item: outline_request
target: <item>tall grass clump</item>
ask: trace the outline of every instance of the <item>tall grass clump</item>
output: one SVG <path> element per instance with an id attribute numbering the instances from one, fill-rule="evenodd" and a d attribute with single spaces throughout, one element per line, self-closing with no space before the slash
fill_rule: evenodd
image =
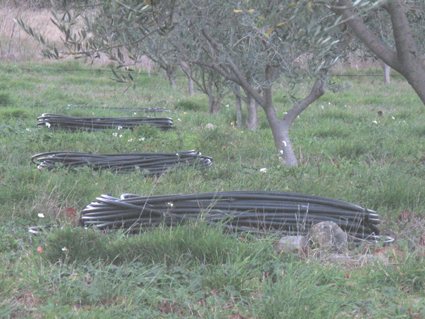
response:
<path id="1" fill-rule="evenodd" d="M 11 94 L 7 92 L 0 92 L 0 105 L 1 107 L 10 106 L 13 104 L 13 100 Z"/>
<path id="2" fill-rule="evenodd" d="M 174 103 L 174 107 L 176 110 L 189 111 L 207 111 L 208 109 L 208 103 L 202 99 L 198 99 L 192 98 L 190 99 L 184 99 Z"/>
<path id="3" fill-rule="evenodd" d="M 300 269 L 296 263 L 285 269 L 280 279 L 276 282 L 269 282 L 265 285 L 261 302 L 258 306 L 258 310 L 257 317 L 262 318 L 334 318 L 341 312 L 345 305 L 344 296 L 338 295 L 335 285 L 331 284 L 320 284 L 324 270 L 320 270 L 313 266 L 305 266 Z"/>
<path id="4" fill-rule="evenodd" d="M 58 260 L 69 263 L 78 262 L 78 263 L 103 261 L 107 263 L 113 262 L 120 264 L 136 260 L 141 263 L 148 265 L 158 263 L 163 263 L 169 265 L 194 263 L 219 265 L 224 264 L 240 253 L 248 254 L 248 247 L 242 246 L 243 252 L 233 236 L 225 236 L 220 228 L 199 222 L 168 228 L 160 226 L 156 229 L 148 230 L 136 236 L 128 236 L 121 232 L 109 234 L 104 234 L 91 229 L 69 228 L 53 232 L 47 241 L 44 256 L 47 261 L 54 262 Z"/>

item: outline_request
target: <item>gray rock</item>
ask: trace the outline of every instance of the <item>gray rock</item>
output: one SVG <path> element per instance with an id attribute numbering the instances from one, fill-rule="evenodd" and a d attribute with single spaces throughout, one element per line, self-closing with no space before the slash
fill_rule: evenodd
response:
<path id="1" fill-rule="evenodd" d="M 336 252 L 341 253 L 347 250 L 347 244 L 348 246 L 347 238 L 347 234 L 334 222 L 327 221 L 318 223 L 312 226 L 310 233 L 309 239 L 314 247 L 324 250 L 332 252 Z"/>
<path id="2" fill-rule="evenodd" d="M 280 252 L 290 252 L 296 250 L 300 250 L 307 245 L 307 240 L 305 236 L 285 236 L 280 239 L 276 246 L 276 250 Z"/>

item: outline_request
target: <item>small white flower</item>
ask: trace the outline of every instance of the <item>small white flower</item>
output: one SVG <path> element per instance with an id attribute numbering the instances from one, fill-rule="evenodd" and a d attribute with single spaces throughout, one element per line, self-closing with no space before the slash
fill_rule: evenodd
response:
<path id="1" fill-rule="evenodd" d="M 263 173 L 267 173 L 267 168 L 261 168 L 260 171 L 261 172 Z"/>
<path id="2" fill-rule="evenodd" d="M 329 105 L 332 105 L 330 104 L 332 103 L 328 102 Z"/>
<path id="3" fill-rule="evenodd" d="M 132 142 L 133 140 L 133 138 L 132 138 L 128 140 L 128 142 Z"/>
<path id="4" fill-rule="evenodd" d="M 137 113 L 135 112 L 132 114 L 137 115 Z"/>
<path id="5" fill-rule="evenodd" d="M 206 129 L 214 129 L 218 126 L 211 124 L 213 123 L 209 123 L 205 125 Z"/>
<path id="6" fill-rule="evenodd" d="M 119 136 L 118 135 L 118 133 L 114 132 L 112 135 L 115 137 Z"/>
<path id="7" fill-rule="evenodd" d="M 393 121 L 394 119 L 396 118 L 392 116 Z"/>
<path id="8" fill-rule="evenodd" d="M 288 114 L 288 112 L 283 112 L 283 114 Z"/>
<path id="9" fill-rule="evenodd" d="M 324 109 L 324 107 L 325 106 L 321 105 L 321 108 Z"/>
<path id="10" fill-rule="evenodd" d="M 30 128 L 26 128 L 26 131 L 30 132 L 32 130 Z"/>
<path id="11" fill-rule="evenodd" d="M 379 123 L 375 120 L 371 122 L 374 124 L 378 124 Z"/>
<path id="12" fill-rule="evenodd" d="M 145 139 L 145 137 L 141 137 L 143 138 L 139 138 L 139 141 L 144 141 Z"/>
<path id="13" fill-rule="evenodd" d="M 123 135 L 121 134 L 119 135 L 120 139 Z"/>
<path id="14" fill-rule="evenodd" d="M 42 213 L 38 213 L 38 217 L 40 218 L 44 218 L 46 216 Z"/>
<path id="15" fill-rule="evenodd" d="M 279 153 L 283 155 L 284 151 L 282 150 L 281 149 Z"/>
<path id="16" fill-rule="evenodd" d="M 227 105 L 224 106 L 228 108 L 229 106 L 229 105 L 228 103 Z"/>
<path id="17" fill-rule="evenodd" d="M 124 128 L 122 126 L 118 126 L 118 130 L 122 130 Z"/>
<path id="18" fill-rule="evenodd" d="M 176 120 L 181 121 L 181 119 L 179 118 Z"/>
<path id="19" fill-rule="evenodd" d="M 51 126 L 52 125 L 48 122 L 46 122 L 45 124 L 49 129 Z"/>
<path id="20" fill-rule="evenodd" d="M 62 251 L 67 252 L 68 250 L 65 246 L 64 248 L 63 246 Z"/>

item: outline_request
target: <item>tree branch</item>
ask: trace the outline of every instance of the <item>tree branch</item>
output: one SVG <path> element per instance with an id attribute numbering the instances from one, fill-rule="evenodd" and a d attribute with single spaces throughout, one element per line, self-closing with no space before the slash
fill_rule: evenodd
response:
<path id="1" fill-rule="evenodd" d="M 359 15 L 351 7 L 351 1 L 347 0 L 336 0 L 331 8 L 334 13 L 338 15 L 342 15 L 346 22 L 353 31 L 358 38 L 376 55 L 387 64 L 396 70 L 400 69 L 401 65 L 398 61 L 396 52 L 382 42 L 373 32 L 363 21 Z"/>
<path id="2" fill-rule="evenodd" d="M 322 71 L 317 77 L 313 86 L 308 96 L 292 108 L 286 115 L 283 120 L 286 122 L 292 123 L 301 112 L 302 112 L 310 105 L 324 94 L 325 92 L 328 76 L 327 71 Z"/>
<path id="3" fill-rule="evenodd" d="M 238 84 L 244 88 L 252 97 L 254 97 L 263 108 L 266 102 L 264 97 L 255 90 L 247 80 L 230 56 L 227 55 L 226 60 L 230 67 L 230 68 L 237 79 L 237 81 L 233 80 L 232 81 Z M 205 29 L 203 28 L 202 33 L 209 43 L 220 53 L 224 53 L 219 50 L 219 44 L 213 39 Z M 227 79 L 231 80 L 230 78 Z"/>
<path id="4" fill-rule="evenodd" d="M 393 31 L 395 43 L 399 59 L 401 61 L 408 59 L 413 55 L 415 58 L 419 58 L 419 53 L 417 49 L 416 44 L 412 36 L 411 29 L 404 10 L 403 5 L 399 0 L 391 2 L 387 4 L 385 8 L 391 16 L 391 20 L 393 27 Z"/>

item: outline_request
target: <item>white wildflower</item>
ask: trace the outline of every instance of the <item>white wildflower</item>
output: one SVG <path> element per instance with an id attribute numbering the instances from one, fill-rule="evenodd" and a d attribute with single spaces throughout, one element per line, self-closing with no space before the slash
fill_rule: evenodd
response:
<path id="1" fill-rule="evenodd" d="M 45 124 L 49 129 L 51 126 L 52 125 L 48 122 L 46 122 Z"/>
<path id="2" fill-rule="evenodd" d="M 120 139 L 123 135 L 121 134 L 119 135 Z"/>
<path id="3" fill-rule="evenodd" d="M 145 137 L 141 137 L 143 138 L 139 138 L 139 141 L 144 141 L 145 139 Z"/>
<path id="4" fill-rule="evenodd" d="M 63 246 L 62 251 L 67 252 L 68 250 L 65 246 L 64 248 Z"/>
<path id="5" fill-rule="evenodd" d="M 378 124 L 379 123 L 375 120 L 371 122 L 374 124 Z"/>
<path id="6" fill-rule="evenodd" d="M 26 131 L 31 132 L 31 129 L 30 128 L 26 128 Z"/>
<path id="7" fill-rule="evenodd" d="M 214 129 L 218 126 L 211 124 L 213 123 L 210 123 L 206 124 L 205 128 L 206 126 L 206 129 Z"/>
<path id="8" fill-rule="evenodd" d="M 122 126 L 118 126 L 118 130 L 122 130 L 124 128 Z"/>
<path id="9" fill-rule="evenodd" d="M 393 121 L 395 118 L 393 115 L 392 117 Z"/>
<path id="10" fill-rule="evenodd" d="M 133 138 L 132 138 L 128 140 L 128 142 L 132 142 L 133 140 Z"/>
<path id="11" fill-rule="evenodd" d="M 228 103 L 227 105 L 224 106 L 228 108 L 229 106 L 229 105 Z"/>
<path id="12" fill-rule="evenodd" d="M 261 172 L 263 173 L 267 173 L 267 168 L 261 168 L 260 171 Z"/>
<path id="13" fill-rule="evenodd" d="M 119 136 L 118 135 L 118 133 L 114 132 L 112 135 L 115 137 Z"/>
<path id="14" fill-rule="evenodd" d="M 179 118 L 176 120 L 181 121 L 181 119 Z"/>
<path id="15" fill-rule="evenodd" d="M 46 216 L 42 213 L 38 213 L 38 217 L 40 218 L 44 218 Z"/>

